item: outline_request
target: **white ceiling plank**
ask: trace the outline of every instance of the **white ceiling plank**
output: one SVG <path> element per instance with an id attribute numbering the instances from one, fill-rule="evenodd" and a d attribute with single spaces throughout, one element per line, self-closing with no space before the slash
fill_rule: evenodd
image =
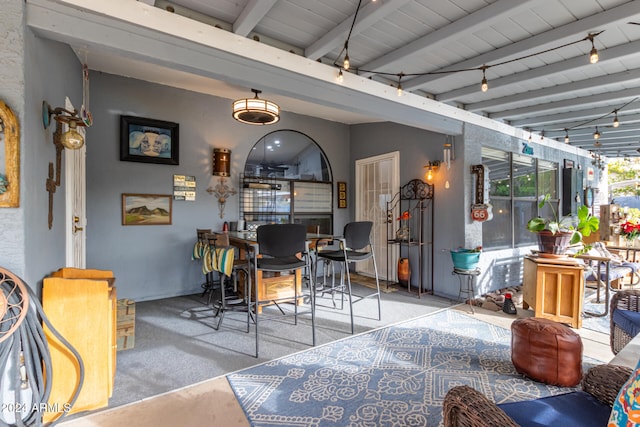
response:
<path id="1" fill-rule="evenodd" d="M 530 7 L 530 3 L 537 0 L 528 0 L 515 2 L 511 0 L 499 0 L 450 24 L 428 34 L 398 49 L 396 49 L 360 67 L 366 70 L 376 70 L 393 65 L 410 55 L 416 55 L 427 49 L 434 49 L 449 42 L 453 37 L 459 37 L 460 32 L 472 32 L 477 29 L 485 27 L 488 23 L 499 19 L 507 14 Z M 360 74 L 367 77 L 375 73 L 366 72 Z"/>
<path id="2" fill-rule="evenodd" d="M 242 36 L 247 36 L 267 13 L 278 0 L 249 0 L 249 1 L 239 16 L 233 24 L 233 32 Z"/>
<path id="3" fill-rule="evenodd" d="M 318 59 L 336 47 L 344 45 L 346 39 L 354 19 L 354 15 L 351 15 L 330 31 L 307 48 L 305 50 L 305 56 L 310 59 Z M 380 4 L 370 3 L 364 6 L 358 13 L 358 19 L 354 25 L 351 35 L 352 37 L 381 19 L 392 13 L 410 1 L 411 0 L 390 0 Z"/>
<path id="4" fill-rule="evenodd" d="M 570 128 L 588 121 L 591 127 L 611 124 L 612 116 L 596 120 L 597 118 L 610 114 L 614 108 L 608 107 L 598 107 L 600 108 L 584 109 L 575 111 L 571 111 L 559 114 L 552 114 L 543 116 L 531 117 L 524 119 L 511 121 L 510 124 L 514 126 L 527 128 L 540 127 L 553 123 L 556 129 Z M 640 107 L 631 109 L 628 111 L 640 111 Z M 595 121 L 591 122 L 592 118 Z"/>
<path id="5" fill-rule="evenodd" d="M 557 46 L 582 36 L 602 26 L 626 22 L 633 17 L 640 15 L 640 2 L 632 1 L 622 5 L 554 29 L 486 53 L 437 70 L 443 72 L 459 69 L 464 69 L 497 62 L 510 58 Z M 446 75 L 424 75 L 407 81 L 404 86 L 408 90 L 416 89 L 446 77 Z"/>
<path id="6" fill-rule="evenodd" d="M 505 107 L 509 105 L 523 103 L 528 104 L 534 101 L 559 95 L 611 84 L 629 83 L 633 83 L 640 79 L 640 69 L 637 69 L 618 73 L 600 76 L 595 78 L 581 80 L 527 92 L 519 93 L 508 96 L 465 105 L 468 111 L 478 111 L 490 109 L 494 107 Z"/>
<path id="7" fill-rule="evenodd" d="M 520 84 L 523 81 L 539 78 L 548 77 L 554 74 L 561 73 L 580 68 L 586 68 L 595 66 L 588 62 L 588 58 L 583 55 L 526 71 L 521 73 L 513 74 L 496 79 L 492 79 L 488 75 L 489 85 L 490 88 L 494 88 Z M 614 47 L 600 51 L 600 62 L 617 61 L 631 55 L 636 55 L 640 47 L 640 40 L 634 42 Z M 443 102 L 447 102 L 456 99 L 478 92 L 478 83 L 437 95 L 436 99 Z"/>
<path id="8" fill-rule="evenodd" d="M 489 114 L 489 117 L 499 119 L 518 119 L 524 117 L 531 117 L 540 114 L 548 114 L 586 105 L 595 106 L 604 103 L 608 105 L 615 103 L 622 105 L 632 99 L 633 97 L 640 96 L 640 87 L 638 88 L 608 92 L 596 95 L 580 97 L 574 97 L 560 101 L 538 104 L 524 107 L 501 111 Z M 615 110 L 617 108 L 612 108 L 611 111 Z"/>

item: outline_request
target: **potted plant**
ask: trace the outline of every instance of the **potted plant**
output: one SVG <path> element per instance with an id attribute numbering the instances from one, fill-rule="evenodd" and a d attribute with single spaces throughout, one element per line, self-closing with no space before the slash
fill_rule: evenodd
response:
<path id="1" fill-rule="evenodd" d="M 527 228 L 529 231 L 537 233 L 540 252 L 549 256 L 564 256 L 568 247 L 582 242 L 583 237 L 588 237 L 591 233 L 596 232 L 599 228 L 599 218 L 591 215 L 587 206 L 582 205 L 576 213 L 559 217 L 552 204 L 548 204 L 552 213 L 552 217 L 536 217 L 528 221 Z M 550 194 L 545 194 L 537 206 L 541 208 L 550 201 Z M 578 254 L 584 253 L 590 249 L 591 245 L 584 244 Z"/>

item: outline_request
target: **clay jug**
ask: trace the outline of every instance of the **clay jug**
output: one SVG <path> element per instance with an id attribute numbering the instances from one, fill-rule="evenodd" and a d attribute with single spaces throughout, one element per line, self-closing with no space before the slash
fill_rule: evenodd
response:
<path id="1" fill-rule="evenodd" d="M 397 271 L 398 279 L 399 284 L 406 286 L 410 285 L 410 280 L 411 272 L 409 264 L 409 258 L 400 258 L 398 261 Z"/>

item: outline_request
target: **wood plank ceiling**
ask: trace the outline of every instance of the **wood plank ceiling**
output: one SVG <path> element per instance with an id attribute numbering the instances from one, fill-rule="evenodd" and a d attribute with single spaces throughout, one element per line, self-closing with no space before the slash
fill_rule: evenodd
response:
<path id="1" fill-rule="evenodd" d="M 363 0 L 348 42 L 350 71 L 396 87 L 400 73 L 403 89 L 525 129 L 535 139 L 543 135 L 563 142 L 569 134 L 569 143 L 611 157 L 640 157 L 640 24 L 640 1 L 611 0 Z M 232 32 L 328 64 L 342 64 L 345 52 L 344 48 L 359 0 L 175 0 L 171 2 L 147 0 L 157 7 L 215 25 Z M 599 53 L 599 60 L 595 65 L 588 62 L 591 45 L 586 36 L 598 33 L 593 42 Z M 485 92 L 480 91 L 483 64 L 489 66 L 485 71 L 489 89 Z M 613 128 L 616 113 L 621 125 Z M 595 127 L 602 136 L 594 141 Z M 477 68 L 471 71 L 449 72 L 471 68 Z M 555 48 L 579 41 L 559 49 Z"/>

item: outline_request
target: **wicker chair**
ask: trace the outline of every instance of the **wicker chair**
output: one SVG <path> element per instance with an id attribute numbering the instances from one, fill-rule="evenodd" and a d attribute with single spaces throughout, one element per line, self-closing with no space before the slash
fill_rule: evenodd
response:
<path id="1" fill-rule="evenodd" d="M 621 327 L 617 321 L 617 317 L 614 313 L 618 310 L 626 310 L 634 312 L 640 312 L 640 290 L 636 289 L 626 290 L 616 292 L 613 297 L 610 304 L 610 344 L 612 352 L 616 354 L 634 338 L 631 335 Z"/>
<path id="2" fill-rule="evenodd" d="M 444 427 L 462 426 L 467 427 L 504 427 L 526 425 L 521 419 L 518 423 L 512 418 L 498 405 L 476 390 L 468 386 L 457 386 L 449 390 L 443 402 Z M 548 405 L 553 398 L 573 397 L 573 403 L 582 399 L 596 401 L 596 405 L 602 406 L 601 411 L 610 411 L 619 391 L 632 373 L 632 368 L 606 364 L 591 368 L 584 376 L 581 383 L 582 390 L 558 396 L 543 398 L 534 401 L 511 403 L 505 405 L 512 405 L 525 404 L 545 400 L 545 411 L 550 412 L 552 405 Z M 588 425 L 581 422 L 577 424 L 574 417 L 585 414 L 574 405 L 556 404 L 560 413 L 556 412 L 554 419 L 546 419 L 550 424 L 541 424 L 537 420 L 530 425 Z M 513 414 L 519 412 L 517 406 L 512 406 L 509 412 Z M 540 408 L 536 408 L 534 413 L 541 413 Z M 566 415 L 567 419 L 562 418 Z M 606 421 L 602 425 L 606 425 Z"/>

